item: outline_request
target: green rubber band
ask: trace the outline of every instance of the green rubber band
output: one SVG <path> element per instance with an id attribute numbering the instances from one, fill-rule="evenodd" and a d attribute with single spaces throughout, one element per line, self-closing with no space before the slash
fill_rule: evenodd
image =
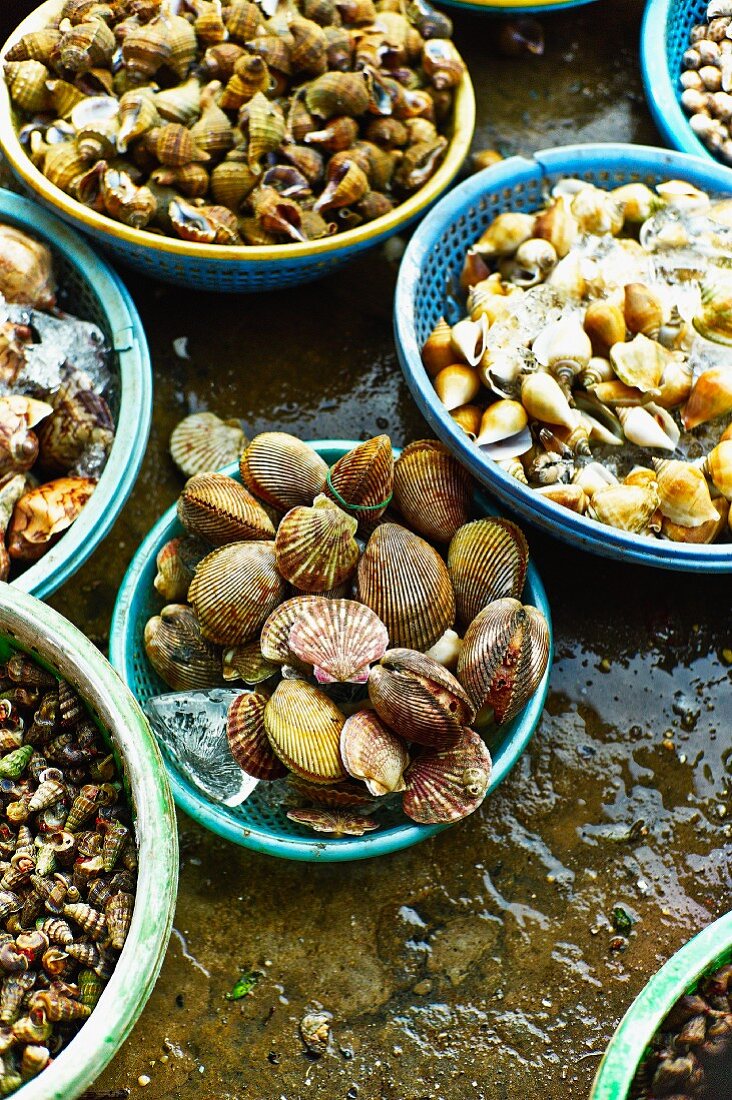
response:
<path id="1" fill-rule="evenodd" d="M 327 484 L 337 501 L 343 508 L 348 510 L 369 512 L 379 510 L 387 507 L 390 503 L 393 497 L 393 492 L 381 503 L 373 505 L 368 505 L 352 504 L 346 501 L 340 494 L 333 484 L 331 477 L 331 472 L 329 469 L 326 480 Z"/>

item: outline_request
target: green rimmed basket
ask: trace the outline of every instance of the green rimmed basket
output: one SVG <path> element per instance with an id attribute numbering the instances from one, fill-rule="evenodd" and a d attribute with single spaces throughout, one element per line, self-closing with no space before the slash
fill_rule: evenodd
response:
<path id="1" fill-rule="evenodd" d="M 133 1027 L 151 993 L 162 964 L 171 930 L 176 898 L 178 855 L 175 811 L 162 759 L 146 720 L 134 698 L 96 647 L 62 616 L 33 597 L 0 582 L 0 661 L 15 651 L 23 651 L 69 682 L 85 701 L 92 716 L 110 742 L 119 764 L 132 805 L 139 855 L 137 898 L 129 933 L 116 968 L 95 1009 L 78 1034 L 48 1068 L 14 1094 L 23 1100 L 73 1100 L 88 1088 L 114 1056 Z"/>
<path id="2" fill-rule="evenodd" d="M 383 828 L 362 837 L 338 839 L 314 838 L 314 833 L 287 819 L 284 813 L 271 804 L 266 794 L 267 784 L 260 784 L 243 804 L 233 807 L 213 802 L 166 757 L 166 764 L 176 804 L 206 828 L 228 840 L 259 852 L 300 861 L 337 862 L 369 858 L 402 850 L 445 830 L 445 825 L 424 826 L 410 822 L 399 809 L 382 814 Z M 171 691 L 154 672 L 145 655 L 143 636 L 145 622 L 163 606 L 153 587 L 157 553 L 168 539 L 184 533 L 173 506 L 163 515 L 140 546 L 121 585 L 113 615 L 110 638 L 110 661 L 142 704 L 151 696 Z M 551 643 L 547 672 L 533 697 L 518 716 L 500 728 L 488 744 L 494 761 L 488 794 L 501 783 L 525 749 L 540 720 L 548 690 L 553 651 Z M 534 565 L 530 561 L 523 599 L 543 612 L 551 629 L 551 617 L 547 595 Z M 330 466 L 356 445 L 355 441 L 329 440 L 309 442 Z M 476 511 L 483 515 L 499 515 L 483 492 L 476 493 Z M 221 471 L 240 480 L 236 463 Z"/>

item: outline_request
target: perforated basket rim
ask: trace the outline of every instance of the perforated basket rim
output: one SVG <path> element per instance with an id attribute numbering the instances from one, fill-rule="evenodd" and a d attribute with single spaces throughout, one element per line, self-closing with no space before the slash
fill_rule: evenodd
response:
<path id="1" fill-rule="evenodd" d="M 430 254 L 439 254 L 442 240 L 453 224 L 486 194 L 502 192 L 503 208 L 509 208 L 517 187 L 584 173 L 602 177 L 621 171 L 641 180 L 679 177 L 714 193 L 730 191 L 732 180 L 729 170 L 714 162 L 674 151 L 621 143 L 594 143 L 554 148 L 537 153 L 532 160 L 516 156 L 470 177 L 442 199 L 417 229 L 407 247 L 399 270 L 394 305 L 394 329 L 398 358 L 414 400 L 434 431 L 477 480 L 524 520 L 580 548 L 604 556 L 673 570 L 732 571 L 732 544 L 694 545 L 668 542 L 623 532 L 578 515 L 525 487 L 478 451 L 441 403 L 424 368 L 416 335 L 417 318 L 416 303 L 424 266 Z"/>
<path id="2" fill-rule="evenodd" d="M 74 230 L 32 201 L 0 188 L 0 219 L 27 231 L 63 255 L 67 263 L 75 269 L 81 281 L 92 288 L 105 314 L 119 368 L 119 405 L 113 446 L 95 491 L 77 519 L 45 555 L 12 582 L 12 587 L 44 598 L 55 591 L 82 565 L 110 531 L 134 485 L 145 453 L 152 416 L 152 372 L 147 342 L 141 320 L 129 294 L 119 277 Z"/>
<path id="3" fill-rule="evenodd" d="M 456 91 L 453 115 L 453 131 L 444 160 L 425 185 L 389 213 L 355 228 L 316 241 L 268 246 L 221 246 L 195 243 L 134 229 L 94 211 L 73 199 L 47 180 L 26 155 L 15 132 L 10 99 L 5 79 L 0 77 L 0 145 L 14 172 L 38 195 L 77 227 L 103 238 L 110 249 L 123 244 L 127 253 L 134 251 L 152 254 L 164 253 L 170 258 L 197 260 L 203 263 L 220 262 L 228 267 L 246 266 L 252 267 L 276 264 L 278 260 L 293 264 L 300 260 L 328 258 L 339 254 L 345 259 L 350 251 L 373 245 L 411 222 L 448 187 L 461 167 L 472 141 L 476 112 L 474 91 L 467 69 Z M 26 33 L 43 25 L 60 10 L 63 0 L 46 0 L 25 18 L 10 35 L 0 51 L 0 61 L 15 42 Z"/>
<path id="4" fill-rule="evenodd" d="M 227 807 L 215 804 L 192 784 L 182 782 L 178 772 L 164 757 L 176 804 L 204 827 L 232 842 L 259 852 L 298 861 L 339 862 L 371 858 L 405 849 L 450 827 L 446 825 L 425 826 L 407 822 L 357 838 L 333 839 L 277 835 L 257 828 L 246 829 L 228 811 Z M 154 560 L 161 545 L 173 536 L 177 515 L 174 505 L 164 513 L 143 541 L 134 556 L 120 587 L 113 614 L 110 633 L 110 662 L 124 681 L 135 694 L 134 640 L 138 601 L 142 598 L 142 575 Z M 530 560 L 523 596 L 544 614 L 549 627 L 550 649 L 547 670 L 536 692 L 519 716 L 506 724 L 509 731 L 499 757 L 495 758 L 487 796 L 498 786 L 521 756 L 539 723 L 547 696 L 554 649 L 551 614 L 546 592 L 535 565 Z M 308 443 L 328 461 L 334 462 L 358 444 L 354 440 L 313 440 Z M 497 511 L 479 490 L 475 498 L 481 514 L 498 515 Z M 238 465 L 234 463 L 221 471 L 238 479 Z M 400 449 L 394 448 L 395 457 Z"/>
<path id="5" fill-rule="evenodd" d="M 446 6 L 488 14 L 510 15 L 513 11 L 523 14 L 548 14 L 586 5 L 596 0 L 484 0 L 440 0 Z"/>

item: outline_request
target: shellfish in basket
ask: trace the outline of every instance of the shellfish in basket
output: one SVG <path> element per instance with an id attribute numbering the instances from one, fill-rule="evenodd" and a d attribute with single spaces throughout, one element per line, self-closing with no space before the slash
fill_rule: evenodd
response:
<path id="1" fill-rule="evenodd" d="M 384 435 L 357 445 L 330 469 L 312 448 L 286 433 L 268 431 L 246 444 L 239 463 L 246 489 L 224 473 L 194 475 L 184 487 L 177 510 L 187 533 L 166 543 L 158 555 L 155 588 L 167 605 L 146 624 L 144 639 L 148 659 L 160 678 L 174 690 L 241 683 L 241 692 L 229 705 L 226 732 L 231 755 L 245 774 L 262 783 L 287 782 L 289 819 L 335 835 L 359 835 L 378 826 L 381 806 L 400 800 L 407 816 L 418 822 L 451 823 L 474 811 L 486 796 L 492 761 L 482 734 L 517 715 L 535 692 L 547 669 L 550 631 L 540 611 L 520 603 L 528 562 L 527 543 L 515 523 L 497 518 L 473 519 L 473 483 L 440 443 L 428 439 L 411 444 L 394 463 L 390 440 Z M 308 803 L 304 809 L 292 808 L 295 797 Z"/>

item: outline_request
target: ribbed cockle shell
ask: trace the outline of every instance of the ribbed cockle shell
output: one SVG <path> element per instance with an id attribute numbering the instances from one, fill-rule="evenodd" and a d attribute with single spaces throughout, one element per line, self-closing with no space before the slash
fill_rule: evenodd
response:
<path id="1" fill-rule="evenodd" d="M 274 526 L 259 502 L 241 485 L 226 475 L 214 472 L 198 474 L 188 480 L 179 499 L 177 512 L 180 521 L 189 532 L 202 538 L 212 545 L 218 546 L 238 541 L 271 539 L 274 534 Z"/>
<path id="2" fill-rule="evenodd" d="M 515 716 L 535 692 L 547 668 L 550 644 L 548 624 L 542 613 L 532 606 L 522 606 L 518 599 L 504 598 L 488 604 L 476 617 L 466 632 L 457 666 L 457 675 L 480 716 L 502 723 Z"/>
<path id="3" fill-rule="evenodd" d="M 315 783 L 335 783 L 346 776 L 339 752 L 340 735 L 345 719 L 337 706 L 322 692 L 301 680 L 283 680 L 278 685 L 264 712 L 265 727 L 271 745 L 277 755 L 288 768 L 303 778 Z"/>
<path id="4" fill-rule="evenodd" d="M 410 527 L 426 538 L 448 543 L 459 527 L 469 521 L 472 487 L 470 476 L 444 445 L 433 440 L 422 440 L 407 446 L 394 466 L 394 503 Z"/>
<path id="5" fill-rule="evenodd" d="M 199 619 L 203 636 L 213 642 L 225 645 L 238 645 L 252 638 L 285 595 L 285 585 L 276 568 L 274 542 L 239 542 L 220 547 L 207 556 L 198 566 L 187 596 Z"/>
<path id="6" fill-rule="evenodd" d="M 323 597 L 308 595 L 300 595 L 287 600 L 274 609 L 265 621 L 260 634 L 260 646 L 263 657 L 267 660 L 279 664 L 290 664 L 298 660 L 289 648 L 289 636 L 292 625 L 306 607 L 319 601 Z"/>
<path id="7" fill-rule="evenodd" d="M 310 446 L 294 436 L 280 432 L 266 432 L 255 437 L 241 456 L 240 471 L 243 482 L 256 496 L 281 511 L 286 511 L 298 505 L 310 504 L 317 493 L 322 489 L 328 470 L 327 464 Z"/>
<path id="8" fill-rule="evenodd" d="M 392 645 L 421 650 L 429 649 L 455 621 L 455 598 L 450 578 L 443 560 L 427 542 L 400 525 L 385 523 L 376 529 L 370 538 L 357 570 L 358 599 L 374 610 L 387 628 Z"/>
<path id="9" fill-rule="evenodd" d="M 281 521 L 275 537 L 275 548 L 278 570 L 284 578 L 301 590 L 309 592 L 324 592 L 337 586 L 347 579 L 355 569 L 360 553 L 355 537 L 358 522 L 322 494 L 315 498 L 313 506 L 293 508 Z"/>
<path id="10" fill-rule="evenodd" d="M 412 819 L 422 824 L 450 824 L 466 817 L 480 806 L 488 790 L 492 767 L 490 754 L 481 738 L 473 730 L 465 729 L 456 745 L 446 749 L 421 751 L 411 763 L 405 775 L 406 789 L 403 798 L 404 811 Z"/>
<path id="11" fill-rule="evenodd" d="M 376 666 L 372 667 L 369 679 L 369 696 L 380 718 L 392 729 L 405 739 L 427 745 L 443 747 L 454 743 L 459 739 L 462 729 L 473 721 L 475 713 L 469 697 L 464 688 L 446 668 L 427 656 L 411 649 L 390 649 Z"/>
<path id="12" fill-rule="evenodd" d="M 216 471 L 238 459 L 247 442 L 239 420 L 223 420 L 211 412 L 194 413 L 183 419 L 173 430 L 170 440 L 170 453 L 176 465 L 187 478 L 198 474 Z"/>
<path id="13" fill-rule="evenodd" d="M 449 574 L 454 588 L 458 621 L 467 626 L 487 603 L 505 597 L 518 598 L 523 590 L 528 563 L 529 551 L 524 534 L 514 522 L 500 518 L 488 517 L 466 524 L 457 531 L 450 544 L 447 561 Z"/>
<path id="14" fill-rule="evenodd" d="M 249 775 L 261 780 L 268 781 L 283 777 L 287 774 L 287 768 L 274 753 L 268 739 L 264 724 L 264 711 L 270 697 L 261 692 L 247 692 L 237 697 L 230 705 L 227 720 L 227 737 L 230 750 L 238 765 Z"/>
<path id="15" fill-rule="evenodd" d="M 321 488 L 324 493 L 346 510 L 351 512 L 358 520 L 361 531 L 370 531 L 388 506 L 393 491 L 394 463 L 391 442 L 388 436 L 380 435 L 364 442 L 339 459 L 331 469 L 326 484 Z"/>
<path id="16" fill-rule="evenodd" d="M 367 683 L 370 665 L 382 657 L 387 648 L 388 636 L 386 628 L 374 612 L 364 605 L 352 600 L 323 598 L 302 604 L 289 632 L 289 649 L 302 661 L 313 666 L 313 672 L 319 683 L 343 682 Z"/>
<path id="17" fill-rule="evenodd" d="M 153 582 L 156 590 L 165 601 L 172 603 L 179 603 L 186 600 L 188 589 L 193 578 L 195 567 L 210 550 L 205 543 L 193 537 L 178 537 L 168 541 L 161 549 L 156 557 L 157 573 Z"/>
<path id="18" fill-rule="evenodd" d="M 409 762 L 409 754 L 402 740 L 382 723 L 374 711 L 362 710 L 347 719 L 341 732 L 340 750 L 342 759 L 349 774 L 355 778 L 364 781 L 369 791 L 376 797 L 404 789 L 404 771 Z"/>
<path id="19" fill-rule="evenodd" d="M 222 671 L 225 681 L 241 680 L 250 685 L 256 684 L 268 679 L 279 670 L 279 666 L 269 661 L 262 655 L 259 639 L 236 646 L 226 648 L 222 656 Z"/>

